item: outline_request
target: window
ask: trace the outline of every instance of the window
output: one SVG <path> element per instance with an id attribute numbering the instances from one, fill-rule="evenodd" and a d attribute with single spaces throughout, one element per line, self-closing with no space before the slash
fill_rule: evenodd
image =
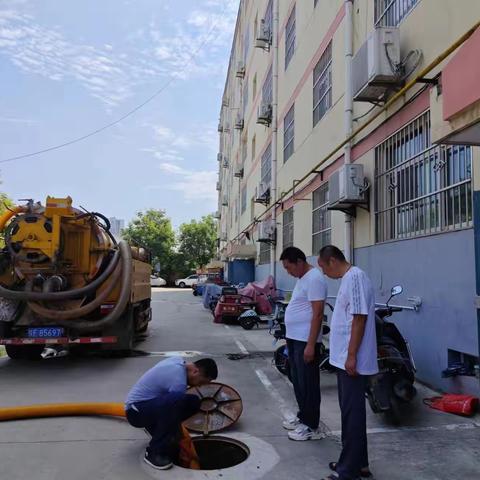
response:
<path id="1" fill-rule="evenodd" d="M 264 19 L 265 23 L 265 27 L 267 27 L 271 34 L 273 27 L 273 0 L 269 0 L 265 13 Z"/>
<path id="2" fill-rule="evenodd" d="M 284 141 L 283 154 L 284 164 L 290 157 L 294 151 L 294 104 L 292 106 L 286 115 L 284 119 Z"/>
<path id="3" fill-rule="evenodd" d="M 270 67 L 270 68 L 265 79 L 262 89 L 262 103 L 267 104 L 272 104 L 273 99 L 272 80 L 272 67 Z"/>
<path id="4" fill-rule="evenodd" d="M 255 72 L 252 82 L 252 90 L 253 92 L 252 101 L 254 101 L 256 97 L 257 89 L 257 75 Z"/>
<path id="5" fill-rule="evenodd" d="M 254 40 L 258 39 L 257 38 L 258 28 L 258 12 L 255 17 L 254 24 Z"/>
<path id="6" fill-rule="evenodd" d="M 246 107 L 247 109 L 248 101 L 248 82 L 245 82 L 244 89 L 243 87 L 242 104 L 243 117 L 245 120 Z"/>
<path id="7" fill-rule="evenodd" d="M 246 211 L 247 201 L 247 189 L 246 185 L 242 187 L 241 194 L 241 214 L 242 214 Z"/>
<path id="8" fill-rule="evenodd" d="M 282 248 L 284 249 L 290 246 L 293 246 L 294 242 L 294 210 L 292 206 L 291 208 L 283 212 L 283 241 Z"/>
<path id="9" fill-rule="evenodd" d="M 375 0 L 374 11 L 375 19 L 374 17 L 375 26 L 390 27 L 398 26 L 403 19 L 414 7 L 420 0 Z"/>
<path id="10" fill-rule="evenodd" d="M 328 205 L 328 182 L 313 192 L 313 199 L 312 206 L 313 204 L 312 221 L 312 253 L 316 256 L 322 247 L 331 243 L 331 211 L 327 209 Z"/>
<path id="11" fill-rule="evenodd" d="M 314 69 L 313 76 L 313 126 L 315 126 L 332 105 L 332 44 L 330 42 Z"/>
<path id="12" fill-rule="evenodd" d="M 426 112 L 375 148 L 375 217 L 376 243 L 401 239 L 472 227 L 472 152 L 469 146 L 432 146 L 430 136 L 430 113 Z"/>
<path id="13" fill-rule="evenodd" d="M 285 68 L 286 70 L 294 53 L 295 48 L 296 26 L 296 9 L 295 4 L 287 22 L 285 29 Z"/>
<path id="14" fill-rule="evenodd" d="M 271 247 L 269 243 L 265 242 L 259 242 L 260 243 L 259 260 L 259 264 L 266 264 L 270 263 L 270 251 Z"/>
<path id="15" fill-rule="evenodd" d="M 244 53 L 243 60 L 246 67 L 247 63 L 247 62 L 250 45 L 250 28 L 248 25 L 246 28 L 243 41 L 244 49 Z"/>
<path id="16" fill-rule="evenodd" d="M 263 154 L 261 160 L 261 182 L 269 186 L 271 182 L 271 172 L 272 166 L 271 162 L 272 158 L 272 154 L 271 143 L 270 143 Z"/>
<path id="17" fill-rule="evenodd" d="M 250 204 L 250 221 L 253 222 L 255 217 L 255 197 L 254 195 L 251 199 Z"/>
<path id="18" fill-rule="evenodd" d="M 314 7 L 316 7 L 318 2 L 318 0 L 314 0 Z"/>
<path id="19" fill-rule="evenodd" d="M 251 146 L 251 159 L 253 163 L 255 161 L 256 149 L 256 135 L 254 135 L 252 139 Z"/>

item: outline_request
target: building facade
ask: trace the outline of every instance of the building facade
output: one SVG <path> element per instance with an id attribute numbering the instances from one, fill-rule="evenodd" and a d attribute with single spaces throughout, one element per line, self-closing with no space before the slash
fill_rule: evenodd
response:
<path id="1" fill-rule="evenodd" d="M 125 223 L 123 219 L 119 219 L 115 217 L 111 217 L 110 219 L 109 217 L 110 225 L 111 225 L 110 230 L 113 236 L 117 239 L 121 239 L 121 235 L 122 231 L 125 227 Z"/>
<path id="2" fill-rule="evenodd" d="M 480 283 L 479 217 L 480 159 L 480 110 L 479 63 L 468 60 L 480 47 L 480 30 L 471 34 L 480 17 L 480 1 L 435 0 L 241 0 L 220 115 L 219 128 L 219 256 L 227 263 L 237 257 L 254 261 L 257 280 L 273 274 L 280 289 L 290 290 L 295 282 L 284 271 L 279 260 L 282 249 L 292 244 L 302 249 L 313 262 L 323 244 L 335 244 L 371 276 L 379 304 L 387 301 L 391 286 L 402 284 L 404 292 L 395 302 L 409 308 L 395 317 L 395 322 L 412 347 L 420 380 L 447 391 L 480 392 L 479 376 L 459 375 L 443 379 L 441 372 L 459 362 L 478 375 L 479 349 L 478 291 Z M 334 296 L 339 284 L 331 282 L 329 293 Z M 450 53 L 447 49 L 468 33 Z M 424 77 L 410 82 L 426 69 Z"/>

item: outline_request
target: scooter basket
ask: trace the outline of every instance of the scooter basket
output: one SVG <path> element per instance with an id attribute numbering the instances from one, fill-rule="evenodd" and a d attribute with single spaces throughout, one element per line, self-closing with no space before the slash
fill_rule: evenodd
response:
<path id="1" fill-rule="evenodd" d="M 465 416 L 469 416 L 474 415 L 478 407 L 479 399 L 470 395 L 446 394 L 442 396 L 434 397 L 424 399 L 424 403 L 431 408 L 445 412 Z"/>

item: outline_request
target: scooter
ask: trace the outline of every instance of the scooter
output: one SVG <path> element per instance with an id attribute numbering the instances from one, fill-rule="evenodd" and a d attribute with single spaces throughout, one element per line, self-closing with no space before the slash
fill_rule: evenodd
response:
<path id="1" fill-rule="evenodd" d="M 388 305 L 391 299 L 403 292 L 403 286 L 396 286 L 391 289 L 391 294 L 385 306 L 376 308 L 376 330 L 379 373 L 369 378 L 366 394 L 371 408 L 374 413 L 384 413 L 391 423 L 398 424 L 401 418 L 401 405 L 411 402 L 417 393 L 414 386 L 416 369 L 413 357 L 408 343 L 401 334 L 395 324 L 386 320 L 394 313 L 403 311 L 401 307 Z"/>
<path id="2" fill-rule="evenodd" d="M 284 306 L 282 301 L 274 298 L 270 296 L 267 296 L 268 301 L 270 304 L 272 313 L 264 314 L 257 313 L 257 307 L 255 306 L 244 311 L 240 314 L 238 318 L 238 322 L 242 328 L 246 330 L 251 330 L 254 326 L 259 327 L 260 323 L 268 323 L 270 324 L 277 321 L 277 318 L 284 316 L 284 311 L 286 307 Z"/>

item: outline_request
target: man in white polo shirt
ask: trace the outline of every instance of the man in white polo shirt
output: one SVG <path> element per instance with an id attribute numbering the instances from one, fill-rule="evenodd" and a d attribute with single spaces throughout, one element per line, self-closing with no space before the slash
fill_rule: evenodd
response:
<path id="1" fill-rule="evenodd" d="M 343 254 L 337 247 L 330 245 L 322 248 L 319 255 L 318 264 L 326 275 L 333 279 L 341 279 L 340 285 L 330 326 L 330 363 L 337 368 L 338 393 L 342 419 L 342 451 L 338 462 L 331 462 L 328 467 L 336 473 L 329 476 L 327 480 L 356 480 L 361 476 L 366 477 L 371 476 L 368 466 L 365 393 L 368 376 L 378 373 L 375 321 L 375 303 L 373 287 L 365 272 L 347 262 Z"/>
<path id="2" fill-rule="evenodd" d="M 324 306 L 327 294 L 327 285 L 324 277 L 320 270 L 307 263 L 305 254 L 299 249 L 295 247 L 288 247 L 282 253 L 280 258 L 286 271 L 291 275 L 298 279 L 285 313 L 285 320 L 288 355 L 293 386 L 298 406 L 298 412 L 296 418 L 283 422 L 283 427 L 289 431 L 288 435 L 290 439 L 296 441 L 323 439 L 325 434 L 319 430 L 320 406 L 320 370 L 319 372 L 321 334 Z"/>

